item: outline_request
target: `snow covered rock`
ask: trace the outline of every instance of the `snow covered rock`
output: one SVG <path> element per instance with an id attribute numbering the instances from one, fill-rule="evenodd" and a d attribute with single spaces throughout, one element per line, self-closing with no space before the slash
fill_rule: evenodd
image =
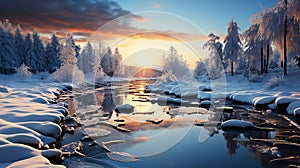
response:
<path id="1" fill-rule="evenodd" d="M 185 101 L 181 99 L 173 98 L 165 96 L 161 96 L 155 101 L 160 105 L 176 105 L 187 104 L 188 102 L 189 101 Z"/>
<path id="2" fill-rule="evenodd" d="M 247 104 L 252 105 L 254 101 L 257 97 L 259 97 L 270 96 L 266 94 L 250 94 L 246 93 L 248 94 L 234 94 L 232 95 L 232 99 L 234 104 L 241 104 L 239 105 Z"/>
<path id="3" fill-rule="evenodd" d="M 252 95 L 238 94 L 234 94 L 233 96 L 232 94 L 232 99 L 234 104 L 252 104 L 253 100 L 253 99 L 256 97 Z"/>
<path id="4" fill-rule="evenodd" d="M 294 108 L 294 115 L 298 117 L 300 117 L 300 108 L 296 108 L 295 110 Z"/>
<path id="5" fill-rule="evenodd" d="M 295 101 L 289 104 L 286 110 L 288 114 L 292 115 L 296 114 L 294 112 L 295 109 L 300 108 L 300 99 L 299 101 Z"/>
<path id="6" fill-rule="evenodd" d="M 49 122 L 39 122 L 36 121 L 32 122 L 24 122 L 18 123 L 18 124 L 26 127 L 36 131 L 46 136 L 49 136 L 54 138 L 57 139 L 61 136 L 62 130 L 60 126 L 55 123 Z"/>
<path id="7" fill-rule="evenodd" d="M 209 86 L 199 86 L 198 90 L 201 91 L 205 92 L 212 91 L 212 88 Z"/>
<path id="8" fill-rule="evenodd" d="M 250 122 L 245 121 L 234 119 L 230 119 L 232 120 L 228 120 L 224 122 L 222 122 L 221 127 L 223 129 L 240 129 L 251 128 L 256 127 Z"/>
<path id="9" fill-rule="evenodd" d="M 116 112 L 119 113 L 130 113 L 134 111 L 134 106 L 133 106 L 129 104 L 126 104 L 122 105 L 117 105 L 115 109 Z"/>
<path id="10" fill-rule="evenodd" d="M 38 137 L 33 135 L 34 134 L 26 133 L 20 133 L 16 134 L 9 134 L 11 135 L 0 134 L 0 139 L 2 139 L 4 143 L 5 140 L 14 143 L 18 143 L 27 145 L 35 147 L 40 148 L 44 145 L 43 144 L 42 140 Z M 1 146 L 1 142 L 0 144 Z"/>
<path id="11" fill-rule="evenodd" d="M 29 146 L 21 144 L 7 144 L 5 145 L 1 145 L 0 148 L 0 153 L 5 155 L 1 155 L 0 159 L 0 163 L 10 163 L 30 158 L 36 156 L 43 156 L 48 159 L 57 158 L 55 157 L 62 158 L 62 153 L 61 151 L 56 149 L 42 150 L 38 150 Z"/>
<path id="12" fill-rule="evenodd" d="M 49 160 L 42 156 L 35 156 L 23 160 L 17 161 L 13 163 L 0 163 L 0 167 L 4 167 L 21 168 L 40 168 L 44 167 L 59 168 L 65 168 L 65 166 L 61 165 L 55 165 L 51 164 Z"/>
<path id="13" fill-rule="evenodd" d="M 51 144 L 55 143 L 56 141 L 57 140 L 51 137 L 45 136 L 29 128 L 19 125 L 11 123 L 11 124 L 3 126 L 0 127 L 0 134 L 5 134 L 9 135 L 14 134 L 32 134 L 32 135 L 37 137 L 41 139 L 42 140 L 44 145 Z"/>
<path id="14" fill-rule="evenodd" d="M 211 100 L 211 93 L 199 91 L 198 94 L 197 98 L 201 100 Z"/>
<path id="15" fill-rule="evenodd" d="M 291 103 L 295 101 L 299 101 L 300 99 L 295 98 L 291 97 L 278 97 L 275 101 L 276 106 L 279 111 L 279 112 L 286 113 L 287 113 L 287 108 L 289 105 Z"/>
<path id="16" fill-rule="evenodd" d="M 203 100 L 205 101 L 201 101 L 199 105 L 199 107 L 206 108 L 206 109 L 210 108 L 210 107 L 212 104 L 213 103 L 209 100 Z"/>
<path id="17" fill-rule="evenodd" d="M 197 90 L 196 92 L 186 92 L 181 95 L 182 98 L 188 99 L 192 98 L 191 99 L 197 98 L 198 94 Z"/>
<path id="18" fill-rule="evenodd" d="M 13 122 L 19 122 L 36 121 L 48 121 L 58 123 L 62 120 L 58 114 L 48 113 L 25 113 L 11 112 L 6 114 L 0 113 L 0 118 L 4 118 L 6 121 Z"/>
<path id="19" fill-rule="evenodd" d="M 253 104 L 256 109 L 262 110 L 266 110 L 268 109 L 268 105 L 274 103 L 276 98 L 275 96 L 266 96 L 262 97 L 259 97 L 254 99 Z"/>
<path id="20" fill-rule="evenodd" d="M 44 98 L 40 97 L 38 98 L 34 98 L 36 99 L 31 100 L 31 102 L 34 102 L 42 104 L 49 104 L 48 100 Z"/>

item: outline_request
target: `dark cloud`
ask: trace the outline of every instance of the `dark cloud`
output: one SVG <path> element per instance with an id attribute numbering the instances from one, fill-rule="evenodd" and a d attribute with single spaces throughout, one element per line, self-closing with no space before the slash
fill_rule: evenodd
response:
<path id="1" fill-rule="evenodd" d="M 107 0 L 10 0 L 8 1 L 4 0 L 0 0 L 0 20 L 8 19 L 15 24 L 19 23 L 23 29 L 27 30 L 31 30 L 35 29 L 42 33 L 49 33 L 66 31 L 73 32 L 76 34 L 85 36 L 92 33 L 96 30 L 102 25 L 111 20 L 116 18 L 131 13 L 119 6 L 116 2 Z M 133 15 L 134 17 L 139 18 L 139 16 Z"/>

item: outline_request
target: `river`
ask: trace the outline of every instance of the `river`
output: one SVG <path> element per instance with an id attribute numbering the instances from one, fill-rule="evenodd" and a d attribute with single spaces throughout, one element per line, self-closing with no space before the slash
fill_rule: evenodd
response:
<path id="1" fill-rule="evenodd" d="M 215 167 L 250 167 L 248 168 L 270 167 L 269 160 L 273 157 L 253 149 L 251 145 L 238 141 L 238 139 L 252 138 L 269 139 L 273 139 L 280 131 L 279 127 L 276 131 L 255 130 L 243 131 L 224 131 L 220 129 L 220 122 L 229 119 L 241 119 L 250 120 L 254 117 L 263 118 L 266 116 L 249 115 L 246 110 L 239 108 L 235 108 L 234 112 L 224 113 L 211 112 L 197 107 L 182 107 L 177 105 L 163 104 L 151 101 L 161 95 L 157 93 L 144 93 L 145 85 L 154 82 L 153 80 L 136 80 L 128 82 L 112 82 L 98 88 L 94 91 L 87 93 L 82 92 L 77 94 L 77 99 L 73 98 L 71 102 L 77 107 L 76 113 L 85 127 L 87 133 L 94 136 L 94 140 L 100 145 L 96 150 L 86 150 L 87 152 L 92 151 L 92 154 L 86 153 L 87 158 L 81 159 L 78 168 L 84 165 L 87 167 L 98 167 L 95 165 L 106 167 L 152 167 L 170 167 L 174 168 L 191 167 L 202 167 L 206 168 Z M 117 159 L 129 159 L 133 156 L 134 162 L 120 162 L 112 159 L 106 155 L 107 151 L 100 147 L 103 142 L 115 141 L 116 140 L 123 140 L 109 145 L 109 150 L 113 152 L 121 152 L 130 155 L 125 155 L 124 158 L 116 156 Z M 133 112 L 128 114 L 118 113 L 115 112 L 116 105 L 128 104 L 127 103 L 135 107 Z M 182 109 L 187 112 L 174 114 L 169 112 L 175 109 Z M 196 113 L 192 113 L 187 109 L 200 110 Z M 104 130 L 109 131 L 109 134 L 102 135 Z M 191 102 L 196 101 L 191 98 Z M 173 97 L 171 94 L 166 96 Z"/>

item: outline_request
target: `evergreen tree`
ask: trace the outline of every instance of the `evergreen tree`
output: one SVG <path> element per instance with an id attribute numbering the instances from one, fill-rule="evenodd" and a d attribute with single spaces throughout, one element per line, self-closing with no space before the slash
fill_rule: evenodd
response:
<path id="1" fill-rule="evenodd" d="M 36 62 L 38 61 L 34 54 L 33 49 L 33 45 L 30 33 L 28 33 L 25 38 L 24 43 L 24 61 L 25 65 L 29 67 L 31 72 L 36 69 Z"/>
<path id="2" fill-rule="evenodd" d="M 224 68 L 223 57 L 223 53 L 222 49 L 223 45 L 219 42 L 219 37 L 211 33 L 208 37 L 210 38 L 204 45 L 203 47 L 208 49 L 210 51 L 210 55 L 208 67 L 210 79 L 216 79 L 220 77 L 221 76 L 221 72 Z"/>
<path id="3" fill-rule="evenodd" d="M 0 22 L 0 47 L 1 45 L 0 52 L 0 73 L 5 73 L 3 74 L 10 73 L 14 73 L 16 68 L 18 67 L 18 63 L 19 61 L 17 56 L 16 55 L 16 49 L 13 42 L 13 39 L 11 23 L 10 24 L 8 20 L 7 19 L 4 23 Z"/>
<path id="4" fill-rule="evenodd" d="M 122 63 L 122 56 L 119 51 L 118 48 L 115 48 L 115 51 L 113 56 L 114 58 L 114 62 L 115 60 L 114 65 L 114 71 L 115 75 L 118 75 L 119 76 L 123 74 L 124 73 L 124 69 Z"/>
<path id="5" fill-rule="evenodd" d="M 56 69 L 59 69 L 62 63 L 60 59 L 60 55 L 61 46 L 56 35 L 54 33 L 51 38 L 51 42 L 49 43 L 47 43 L 46 50 L 46 60 L 47 70 L 49 73 L 53 73 Z"/>
<path id="6" fill-rule="evenodd" d="M 21 66 L 25 61 L 24 52 L 24 39 L 22 34 L 22 30 L 20 26 L 18 25 L 15 31 L 14 41 L 14 45 L 16 49 L 16 56 L 18 59 L 18 63 L 17 67 Z"/>
<path id="7" fill-rule="evenodd" d="M 109 76 L 113 76 L 113 69 L 112 52 L 110 47 L 108 47 L 104 55 L 101 60 L 101 66 L 103 70 L 103 72 Z"/>
<path id="8" fill-rule="evenodd" d="M 96 71 L 97 67 L 95 67 L 96 58 L 95 53 L 91 44 L 88 42 L 86 46 L 84 48 L 81 53 L 78 57 L 77 66 L 78 64 L 79 69 L 80 69 L 86 74 L 90 73 L 94 74 Z"/>
<path id="9" fill-rule="evenodd" d="M 33 48 L 34 56 L 35 56 L 37 61 L 35 62 L 36 64 L 35 68 L 33 70 L 34 72 L 38 72 L 45 71 L 46 69 L 46 61 L 45 50 L 41 40 L 40 39 L 39 34 L 38 36 L 38 32 L 34 32 L 33 35 Z"/>
<path id="10" fill-rule="evenodd" d="M 224 59 L 225 61 L 229 61 L 231 64 L 231 71 L 233 76 L 233 74 L 234 64 L 238 66 L 239 62 L 243 62 L 241 61 L 242 57 L 241 58 L 242 50 L 242 46 L 241 48 L 242 43 L 240 39 L 241 35 L 239 33 L 240 28 L 239 28 L 237 23 L 233 21 L 233 18 L 229 23 L 228 25 L 227 34 L 224 41 L 225 45 L 224 50 Z"/>

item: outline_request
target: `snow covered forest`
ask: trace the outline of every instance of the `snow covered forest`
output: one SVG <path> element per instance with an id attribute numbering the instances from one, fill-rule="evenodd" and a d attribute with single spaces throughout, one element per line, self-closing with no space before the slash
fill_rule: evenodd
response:
<path id="1" fill-rule="evenodd" d="M 198 62 L 195 71 L 196 76 L 203 74 L 204 67 L 203 62 L 207 65 L 210 72 L 210 76 L 213 80 L 218 77 L 223 69 L 223 67 L 227 73 L 231 71 L 232 75 L 237 74 L 244 74 L 244 76 L 249 77 L 253 75 L 260 75 L 268 72 L 268 68 L 274 68 L 281 67 L 285 69 L 287 65 L 296 63 L 298 56 L 300 56 L 300 26 L 299 19 L 300 15 L 299 13 L 300 1 L 296 0 L 293 0 L 286 2 L 282 0 L 277 3 L 274 7 L 263 11 L 252 16 L 252 24 L 245 32 L 241 33 L 237 22 L 232 19 L 228 24 L 227 30 L 227 34 L 225 35 L 223 44 L 220 37 L 212 33 L 208 35 L 209 40 L 202 46 L 210 51 L 209 59 L 202 62 Z"/>
<path id="2" fill-rule="evenodd" d="M 39 33 L 35 31 L 32 33 L 29 32 L 25 34 L 22 30 L 20 25 L 15 26 L 7 20 L 0 22 L 0 74 L 13 74 L 19 71 L 27 73 L 38 73 L 43 72 L 51 74 L 57 79 L 59 78 L 64 81 L 71 81 L 73 71 L 83 78 L 87 75 L 95 75 L 95 73 L 100 73 L 104 72 L 110 76 L 123 74 L 121 62 L 123 58 L 116 47 L 114 54 L 109 47 L 108 47 L 104 54 L 102 54 L 103 48 L 97 48 L 88 43 L 82 48 L 76 44 L 71 34 L 67 34 L 65 38 L 59 40 L 59 39 L 54 33 L 51 38 L 43 41 L 40 37 Z"/>

